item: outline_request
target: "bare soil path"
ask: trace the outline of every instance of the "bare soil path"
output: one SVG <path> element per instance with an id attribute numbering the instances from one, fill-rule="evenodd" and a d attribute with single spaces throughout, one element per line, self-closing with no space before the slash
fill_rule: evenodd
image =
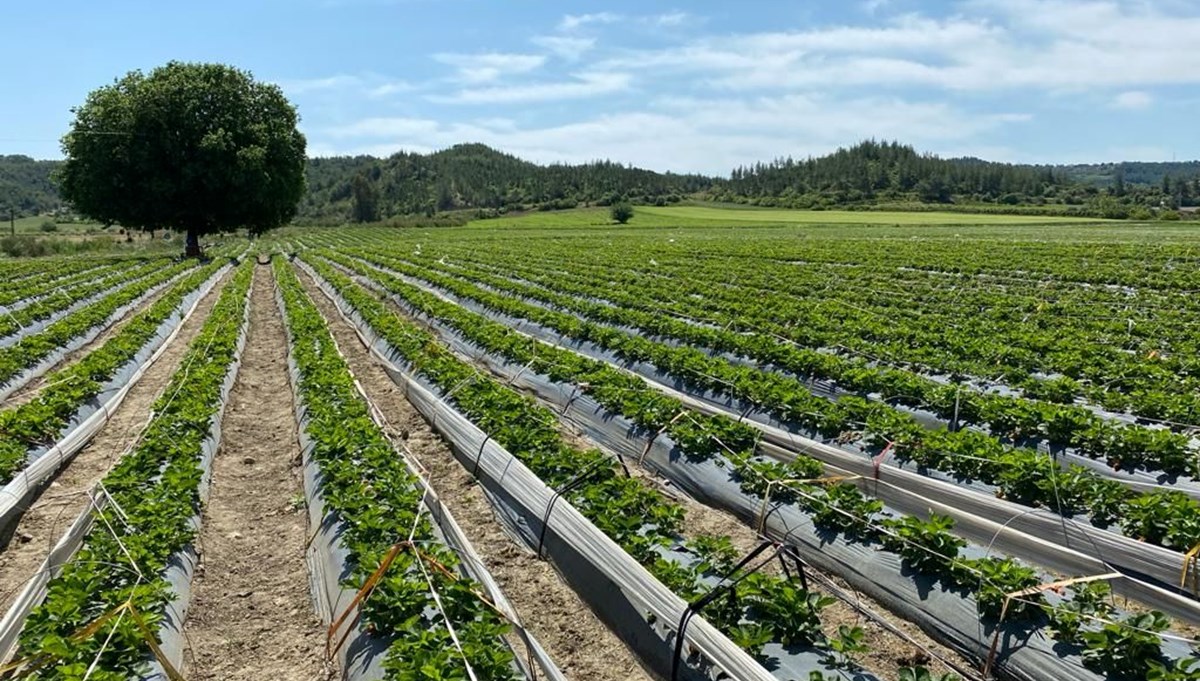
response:
<path id="1" fill-rule="evenodd" d="M 557 574 L 550 563 L 541 560 L 520 546 L 502 530 L 481 488 L 454 457 L 448 445 L 437 435 L 365 348 L 354 331 L 303 271 L 297 271 L 303 284 L 325 318 L 352 371 L 416 459 L 425 467 L 428 479 L 453 514 L 527 627 L 567 677 L 581 681 L 638 681 L 651 679 L 636 658 Z"/>
<path id="2" fill-rule="evenodd" d="M 65 465 L 20 520 L 9 544 L 0 551 L 0 609 L 6 609 L 13 596 L 20 590 L 67 528 L 87 504 L 86 493 L 136 440 L 148 420 L 151 406 L 168 384 L 192 340 L 197 336 L 218 298 L 227 276 L 200 301 L 200 303 L 159 357 L 148 369 L 96 437 Z"/>
<path id="3" fill-rule="evenodd" d="M 307 529 L 303 505 L 300 457 L 291 388 L 288 383 L 286 334 L 274 299 L 273 276 L 269 265 L 256 268 L 251 297 L 250 326 L 242 363 L 224 418 L 221 447 L 214 460 L 210 496 L 205 508 L 199 545 L 201 558 L 184 632 L 187 643 L 184 672 L 189 681 L 219 680 L 228 681 L 271 679 L 278 681 L 313 681 L 330 678 L 325 667 L 323 628 L 312 610 L 305 557 Z"/>

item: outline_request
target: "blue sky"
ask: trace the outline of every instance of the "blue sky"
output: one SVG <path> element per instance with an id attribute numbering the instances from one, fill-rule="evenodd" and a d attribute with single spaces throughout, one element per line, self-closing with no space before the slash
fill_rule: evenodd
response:
<path id="1" fill-rule="evenodd" d="M 868 137 L 897 139 L 942 155 L 976 155 L 995 160 L 1041 162 L 1192 159 L 1200 157 L 1200 3 L 1195 0 L 866 0 L 826 1 L 558 2 L 458 0 L 217 0 L 181 2 L 59 0 L 5 3 L 6 35 L 0 43 L 0 151 L 54 159 L 73 107 L 91 90 L 132 69 L 148 69 L 172 59 L 231 63 L 280 85 L 299 108 L 311 155 L 426 151 L 477 140 L 542 163 L 607 158 L 644 167 L 725 174 L 735 165 L 779 157 L 821 154 Z"/>

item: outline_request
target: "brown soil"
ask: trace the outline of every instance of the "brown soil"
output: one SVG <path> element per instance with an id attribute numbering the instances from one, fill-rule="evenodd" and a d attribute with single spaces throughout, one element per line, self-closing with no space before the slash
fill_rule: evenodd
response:
<path id="1" fill-rule="evenodd" d="M 184 322 L 177 335 L 129 392 L 121 405 L 98 435 L 61 469 L 53 480 L 18 523 L 13 537 L 0 555 L 0 608 L 7 608 L 8 604 L 42 562 L 66 529 L 87 504 L 86 493 L 125 451 L 134 444 L 148 420 L 150 407 L 170 381 L 190 343 L 198 334 L 217 299 L 223 283 L 219 283 L 200 303 L 191 317 Z"/>
<path id="2" fill-rule="evenodd" d="M 250 327 L 241 367 L 222 424 L 222 445 L 214 460 L 210 496 L 205 507 L 199 545 L 201 561 L 193 584 L 193 596 L 184 628 L 187 679 L 311 681 L 331 678 L 325 665 L 323 628 L 311 608 L 305 559 L 307 525 L 302 503 L 300 456 L 292 395 L 287 376 L 287 347 L 284 329 L 273 296 L 273 277 L 269 267 L 257 267 L 251 297 Z"/>
<path id="3" fill-rule="evenodd" d="M 28 402 L 36 397 L 41 388 L 45 385 L 48 375 L 56 371 L 66 368 L 79 361 L 93 350 L 100 347 L 129 323 L 134 316 L 152 305 L 170 289 L 170 284 L 150 296 L 115 322 L 111 324 L 95 338 L 74 351 L 68 353 L 54 366 L 16 391 L 2 402 L 2 406 L 6 409 L 16 407 Z"/>
<path id="4" fill-rule="evenodd" d="M 324 315 L 353 373 L 389 422 L 391 429 L 405 440 L 408 451 L 424 466 L 428 479 L 459 522 L 488 569 L 520 615 L 526 628 L 535 636 L 568 678 L 590 681 L 625 681 L 651 678 L 624 644 L 596 618 L 587 605 L 562 581 L 551 565 L 516 544 L 500 527 L 481 489 L 454 457 L 448 446 L 431 428 L 361 343 L 354 331 L 304 273 L 299 275 L 310 295 Z"/>

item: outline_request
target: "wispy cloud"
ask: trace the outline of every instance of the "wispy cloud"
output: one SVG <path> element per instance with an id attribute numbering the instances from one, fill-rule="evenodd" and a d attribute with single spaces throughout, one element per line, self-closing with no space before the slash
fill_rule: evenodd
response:
<path id="1" fill-rule="evenodd" d="M 448 104 L 504 104 L 542 102 L 588 98 L 629 89 L 631 78 L 630 74 L 617 72 L 582 72 L 567 80 L 552 82 L 539 82 L 463 89 L 448 95 L 431 95 L 428 99 L 434 102 Z"/>
<path id="2" fill-rule="evenodd" d="M 1134 90 L 1120 93 L 1113 98 L 1111 105 L 1113 108 L 1129 110 L 1143 110 L 1149 108 L 1153 103 L 1153 97 L 1147 92 Z"/>
<path id="3" fill-rule="evenodd" d="M 738 90 L 773 90 L 876 85 L 891 88 L 918 86 L 957 91 L 994 91 L 1019 88 L 1078 91 L 1087 88 L 1200 83 L 1200 43 L 1183 37 L 1200 34 L 1200 16 L 1179 16 L 1154 9 L 1154 3 L 1120 3 L 1113 1 L 1068 2 L 1064 0 L 971 0 L 962 5 L 964 11 L 942 19 L 908 13 L 874 26 L 837 25 L 804 30 L 704 36 L 670 47 L 636 50 L 598 63 L 597 68 L 634 68 L 701 79 L 709 85 Z"/>
<path id="4" fill-rule="evenodd" d="M 569 36 L 536 36 L 530 40 L 535 44 L 548 50 L 560 57 L 572 61 L 577 60 L 595 47 L 596 40 L 592 38 Z"/>
<path id="5" fill-rule="evenodd" d="M 869 15 L 874 15 L 891 4 L 892 0 L 864 0 L 860 6 L 865 13 Z"/>
<path id="6" fill-rule="evenodd" d="M 544 55 L 489 52 L 476 54 L 442 53 L 432 55 L 435 60 L 455 67 L 459 78 L 468 83 L 483 83 L 496 80 L 504 76 L 527 73 L 541 67 L 547 59 Z"/>
<path id="7" fill-rule="evenodd" d="M 409 82 L 371 73 L 355 75 L 341 74 L 323 77 L 304 79 L 282 79 L 275 82 L 290 96 L 317 95 L 323 93 L 333 93 L 341 95 L 349 93 L 361 95 L 370 98 L 379 98 L 401 93 L 415 91 L 418 87 Z"/>
<path id="8" fill-rule="evenodd" d="M 675 11 L 651 16 L 645 19 L 646 22 L 652 25 L 660 27 L 676 27 L 684 25 L 690 22 L 694 18 L 689 13 L 681 11 Z"/>
<path id="9" fill-rule="evenodd" d="M 772 98 L 720 99 L 670 98 L 655 103 L 652 110 L 602 115 L 567 123 L 521 127 L 506 119 L 453 124 L 422 118 L 373 118 L 332 130 L 314 132 L 314 147 L 336 153 L 372 153 L 386 155 L 401 149 L 423 150 L 476 140 L 540 162 L 578 162 L 610 157 L 659 170 L 693 171 L 724 174 L 737 165 L 786 154 L 798 156 L 826 153 L 853 140 L 872 136 L 901 137 L 925 148 L 975 154 L 971 141 L 979 133 L 1027 122 L 1028 116 L 1020 113 L 980 115 L 946 104 L 877 97 L 846 99 L 823 96 L 792 95 Z"/>
<path id="10" fill-rule="evenodd" d="M 565 15 L 558 24 L 559 31 L 569 32 L 590 24 L 609 24 L 617 22 L 622 19 L 622 15 L 609 12 L 601 12 L 576 15 Z"/>
<path id="11" fill-rule="evenodd" d="M 313 92 L 335 89 L 358 84 L 361 80 L 355 76 L 341 74 L 332 76 L 306 79 L 287 79 L 275 81 L 277 85 L 287 93 L 293 95 L 300 95 Z"/>

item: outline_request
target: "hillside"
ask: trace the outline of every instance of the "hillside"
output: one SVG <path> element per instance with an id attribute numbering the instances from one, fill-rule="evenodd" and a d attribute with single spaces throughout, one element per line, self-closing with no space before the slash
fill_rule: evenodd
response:
<path id="1" fill-rule="evenodd" d="M 790 208 L 872 207 L 883 206 L 918 208 L 931 204 L 969 206 L 978 210 L 1015 211 L 1027 209 L 1041 212 L 1106 217 L 1147 217 L 1149 209 L 1192 207 L 1200 196 L 1200 163 L 1180 164 L 1123 163 L 1112 167 L 1028 165 L 990 162 L 975 158 L 943 159 L 895 142 L 866 141 L 823 157 L 798 160 L 788 158 L 735 169 L 729 180 L 717 183 L 710 194 L 715 200 Z"/>
<path id="2" fill-rule="evenodd" d="M 38 161 L 26 156 L 18 155 L 0 156 L 0 209 L 7 215 L 7 208 L 11 207 L 20 216 L 51 212 L 63 205 L 50 178 L 52 171 L 59 165 L 58 161 Z"/>
<path id="3" fill-rule="evenodd" d="M 1127 162 L 1067 165 L 1059 167 L 1060 176 L 1081 184 L 1103 187 L 1115 186 L 1121 180 L 1128 186 L 1160 186 L 1164 178 L 1194 178 L 1200 176 L 1200 161 L 1183 161 L 1181 162 Z"/>
<path id="4" fill-rule="evenodd" d="M 365 156 L 310 159 L 308 168 L 309 190 L 299 211 L 303 219 L 323 221 L 366 220 L 410 214 L 424 214 L 457 209 L 490 209 L 570 208 L 582 203 L 607 203 L 620 197 L 642 202 L 668 202 L 711 186 L 712 179 L 694 175 L 663 174 L 606 161 L 575 165 L 557 164 L 542 166 L 479 144 L 464 144 L 430 154 L 399 153 L 384 159 Z"/>

